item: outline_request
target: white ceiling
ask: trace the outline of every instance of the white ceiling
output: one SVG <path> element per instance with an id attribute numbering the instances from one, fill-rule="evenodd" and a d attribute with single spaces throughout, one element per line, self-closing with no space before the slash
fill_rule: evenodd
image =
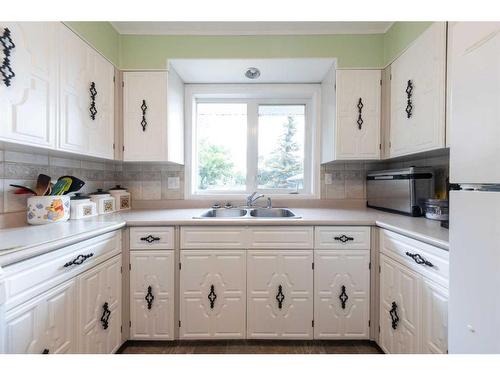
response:
<path id="1" fill-rule="evenodd" d="M 374 34 L 385 33 L 393 23 L 391 22 L 110 22 L 120 34 L 166 35 L 314 35 L 337 34 Z"/>
<path id="2" fill-rule="evenodd" d="M 323 79 L 328 71 L 335 63 L 335 59 L 327 58 L 295 58 L 291 59 L 173 59 L 168 61 L 185 83 L 320 83 Z M 261 76 L 257 79 L 252 80 L 245 77 L 244 73 L 250 67 L 255 67 L 260 70 Z"/>

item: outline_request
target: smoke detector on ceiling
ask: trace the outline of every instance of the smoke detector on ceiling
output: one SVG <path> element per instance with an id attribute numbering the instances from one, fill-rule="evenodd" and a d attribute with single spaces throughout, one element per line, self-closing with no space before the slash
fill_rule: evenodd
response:
<path id="1" fill-rule="evenodd" d="M 250 79 L 256 79 L 260 77 L 260 70 L 254 67 L 251 67 L 247 69 L 245 73 L 245 76 Z"/>

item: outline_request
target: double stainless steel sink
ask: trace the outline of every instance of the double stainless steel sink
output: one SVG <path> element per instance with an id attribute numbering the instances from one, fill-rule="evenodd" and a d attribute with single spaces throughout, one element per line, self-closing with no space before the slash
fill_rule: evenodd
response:
<path id="1" fill-rule="evenodd" d="M 242 218 L 248 219 L 249 218 L 293 218 L 297 219 L 301 217 L 298 216 L 292 211 L 286 208 L 221 208 L 219 209 L 211 209 L 203 213 L 199 216 L 195 217 L 196 218 Z"/>

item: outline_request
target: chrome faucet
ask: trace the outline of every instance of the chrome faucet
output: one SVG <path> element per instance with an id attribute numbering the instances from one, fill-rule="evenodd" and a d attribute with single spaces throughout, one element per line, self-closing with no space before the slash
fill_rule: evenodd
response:
<path id="1" fill-rule="evenodd" d="M 254 192 L 246 198 L 246 206 L 248 207 L 252 207 L 257 200 L 262 197 L 264 197 L 264 195 L 262 194 L 258 194 L 257 196 L 257 192 Z"/>

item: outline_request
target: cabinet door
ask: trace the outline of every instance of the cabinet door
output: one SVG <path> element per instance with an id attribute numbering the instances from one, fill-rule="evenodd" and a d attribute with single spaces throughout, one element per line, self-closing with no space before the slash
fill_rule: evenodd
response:
<path id="1" fill-rule="evenodd" d="M 90 56 L 90 69 L 89 80 L 95 83 L 96 96 L 95 99 L 95 107 L 97 112 L 94 120 L 90 119 L 88 122 L 89 149 L 88 150 L 89 155 L 112 159 L 114 154 L 113 148 L 114 138 L 114 66 L 97 52 L 91 49 L 89 52 Z M 86 91 L 90 106 L 90 90 Z"/>
<path id="2" fill-rule="evenodd" d="M 22 22 L 14 23 L 0 22 L 0 37 L 6 28 L 10 30 L 10 36 L 15 46 L 10 52 L 10 66 L 15 75 L 11 80 L 9 87 L 0 79 L 0 139 L 13 142 L 44 147 L 53 147 L 55 139 L 57 88 L 56 34 L 58 23 L 42 22 Z M 2 52 L 0 59 L 2 62 L 4 57 Z"/>
<path id="3" fill-rule="evenodd" d="M 420 303 L 420 289 L 421 277 L 417 274 L 382 254 L 380 257 L 380 265 L 381 269 L 380 278 L 380 331 L 379 346 L 387 353 L 403 353 L 410 354 L 419 352 L 421 304 Z"/>
<path id="4" fill-rule="evenodd" d="M 314 280 L 314 312 L 315 318 L 314 339 L 369 339 L 369 316 L 370 272 L 369 268 L 370 256 L 370 250 L 362 251 L 316 250 L 314 256 L 315 261 Z"/>
<path id="5" fill-rule="evenodd" d="M 313 272 L 312 268 L 313 258 L 313 250 L 296 250 L 286 251 L 265 250 L 259 251 L 253 250 L 247 252 L 247 309 L 248 313 L 247 326 L 247 339 L 313 339 L 312 321 L 313 317 Z"/>
<path id="6" fill-rule="evenodd" d="M 42 354 L 72 353 L 76 352 L 75 337 L 75 281 L 71 280 L 54 288 L 43 294 L 7 312 L 5 319 L 5 340 L 4 345 L 6 353 L 23 353 Z"/>
<path id="7" fill-rule="evenodd" d="M 427 279 L 423 279 L 422 288 L 422 308 L 423 312 L 422 319 L 422 344 L 421 353 L 432 354 L 430 353 L 441 354 L 446 354 L 448 349 L 448 290 L 438 285 Z"/>
<path id="8" fill-rule="evenodd" d="M 90 120 L 90 114 L 89 110 L 90 104 L 90 83 L 89 74 L 91 62 L 90 49 L 76 34 L 63 25 L 59 25 L 59 32 L 60 58 L 60 81 L 59 85 L 60 89 L 59 93 L 60 97 L 59 112 L 59 137 L 58 148 L 67 151 L 82 153 L 86 153 L 89 148 L 89 141 L 88 124 Z"/>
<path id="9" fill-rule="evenodd" d="M 79 353 L 91 353 L 106 354 L 115 352 L 121 346 L 121 255 L 118 255 L 84 273 L 78 277 L 77 282 L 78 292 L 77 309 L 78 317 Z"/>
<path id="10" fill-rule="evenodd" d="M 245 339 L 246 310 L 245 298 L 246 292 L 246 263 L 244 250 L 181 250 L 180 290 L 180 324 L 180 339 Z"/>
<path id="11" fill-rule="evenodd" d="M 451 138 L 450 159 L 451 163 L 450 174 L 450 181 L 457 183 L 484 183 L 500 184 L 500 164 L 488 162 L 497 160 L 500 149 L 500 22 L 452 22 L 449 27 L 449 62 L 448 83 L 450 91 L 449 100 L 449 123 Z"/>
<path id="12" fill-rule="evenodd" d="M 390 156 L 392 157 L 425 151 L 444 147 L 445 129 L 445 92 L 446 24 L 442 22 L 435 22 L 391 65 L 391 95 Z M 411 91 L 410 96 L 407 91 Z"/>
<path id="13" fill-rule="evenodd" d="M 337 100 L 337 120 L 335 141 L 336 159 L 380 159 L 380 142 L 381 76 L 380 70 L 337 70 L 336 94 Z"/>
<path id="14" fill-rule="evenodd" d="M 130 311 L 131 319 L 130 338 L 134 340 L 174 340 L 174 250 L 167 251 L 130 251 Z"/>
<path id="15" fill-rule="evenodd" d="M 167 88 L 167 72 L 125 72 L 123 76 L 124 82 L 124 119 L 124 161 L 167 161 L 166 143 L 167 125 L 167 114 L 166 110 L 167 102 L 166 92 Z"/>

